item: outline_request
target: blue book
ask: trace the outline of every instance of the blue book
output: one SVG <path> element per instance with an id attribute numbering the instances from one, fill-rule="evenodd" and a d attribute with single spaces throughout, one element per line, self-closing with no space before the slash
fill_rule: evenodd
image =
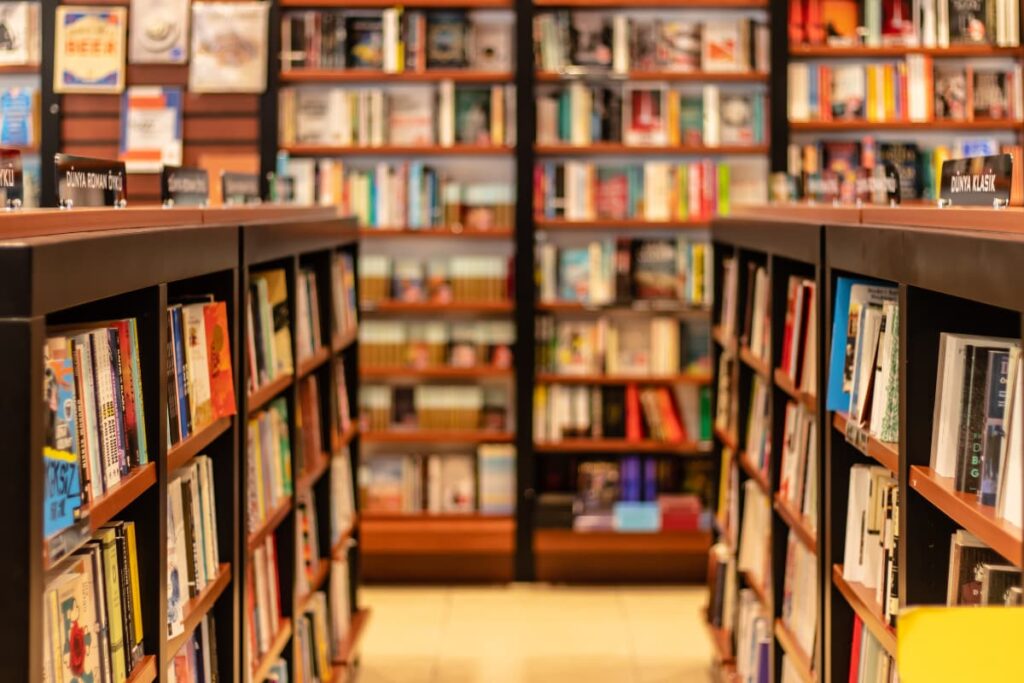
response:
<path id="1" fill-rule="evenodd" d="M 554 162 L 546 162 L 544 168 L 544 177 L 546 178 L 545 189 L 544 211 L 546 219 L 552 219 L 556 218 L 554 201 L 555 197 L 555 190 L 554 185 L 556 181 L 556 174 Z"/>
<path id="2" fill-rule="evenodd" d="M 613 523 L 615 531 L 626 532 L 656 532 L 660 530 L 660 509 L 657 503 L 651 502 L 636 502 L 620 501 L 613 504 Z"/>
<path id="3" fill-rule="evenodd" d="M 813 117 L 815 113 L 820 111 L 819 76 L 819 70 L 814 68 L 809 69 L 808 90 L 808 94 L 809 106 Z"/>
<path id="4" fill-rule="evenodd" d="M 643 499 L 647 501 L 656 501 L 658 494 L 658 484 L 657 469 L 658 463 L 656 459 L 651 458 L 644 461 L 643 466 Z"/>
<path id="5" fill-rule="evenodd" d="M 620 500 L 628 502 L 639 502 L 641 499 L 641 464 L 639 456 L 628 456 L 623 458 L 621 462 L 620 489 Z"/>
<path id="6" fill-rule="evenodd" d="M 862 278 L 839 277 L 836 286 L 833 312 L 832 341 L 829 360 L 826 410 L 848 411 L 850 407 L 850 390 L 848 379 L 851 371 L 855 348 L 857 320 L 851 315 L 851 305 L 855 308 L 866 304 L 879 305 L 885 301 L 897 301 L 899 290 L 883 282 Z"/>
<path id="7" fill-rule="evenodd" d="M 180 430 L 182 439 L 187 438 L 192 432 L 189 402 L 184 371 L 184 337 L 181 306 L 175 306 L 172 310 L 172 333 L 175 350 L 175 380 L 177 388 Z"/>
<path id="8" fill-rule="evenodd" d="M 74 524 L 76 511 L 80 508 L 82 500 L 80 463 L 77 451 L 78 443 L 76 424 L 76 400 L 73 364 L 71 357 L 48 359 L 45 370 L 47 413 L 47 432 L 43 455 L 44 465 L 44 483 L 43 516 L 44 536 L 48 538 Z"/>
<path id="9" fill-rule="evenodd" d="M 581 248 L 568 248 L 561 251 L 559 255 L 560 260 L 559 277 L 559 298 L 564 301 L 584 301 L 588 300 L 589 280 L 589 251 L 587 247 Z"/>

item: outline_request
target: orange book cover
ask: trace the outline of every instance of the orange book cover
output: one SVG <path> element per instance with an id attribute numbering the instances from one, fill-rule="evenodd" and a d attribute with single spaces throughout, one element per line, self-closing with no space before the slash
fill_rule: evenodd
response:
<path id="1" fill-rule="evenodd" d="M 686 440 L 686 433 L 685 428 L 681 423 L 679 419 L 667 387 L 659 387 L 656 393 L 659 411 L 661 413 L 662 425 L 665 433 L 666 441 L 673 443 L 680 443 Z"/>
<path id="2" fill-rule="evenodd" d="M 228 331 L 226 304 L 221 301 L 205 305 L 203 309 L 207 344 L 207 354 L 210 376 L 210 389 L 214 415 L 217 419 L 234 415 L 236 411 L 233 376 L 231 361 L 231 350 Z"/>
<path id="3" fill-rule="evenodd" d="M 803 0 L 790 0 L 789 7 L 788 30 L 790 43 L 797 44 L 805 43 L 806 37 L 804 23 L 804 7 Z"/>
<path id="4" fill-rule="evenodd" d="M 643 435 L 640 400 L 638 389 L 636 384 L 631 383 L 626 386 L 626 437 L 627 441 L 642 441 Z"/>

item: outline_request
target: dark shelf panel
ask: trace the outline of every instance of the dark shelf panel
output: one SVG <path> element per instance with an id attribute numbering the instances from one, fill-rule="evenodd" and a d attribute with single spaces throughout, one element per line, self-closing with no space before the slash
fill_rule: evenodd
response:
<path id="1" fill-rule="evenodd" d="M 873 436 L 869 436 L 866 445 L 850 444 L 861 452 L 875 460 L 880 464 L 890 470 L 894 475 L 898 473 L 899 457 L 898 444 L 882 442 Z M 845 436 L 848 420 L 847 413 L 835 412 L 833 416 L 833 428 Z"/>
<path id="2" fill-rule="evenodd" d="M 249 415 L 251 415 L 263 408 L 287 388 L 291 385 L 294 379 L 294 375 L 290 373 L 286 373 L 264 384 L 254 391 L 249 394 L 247 403 Z"/>

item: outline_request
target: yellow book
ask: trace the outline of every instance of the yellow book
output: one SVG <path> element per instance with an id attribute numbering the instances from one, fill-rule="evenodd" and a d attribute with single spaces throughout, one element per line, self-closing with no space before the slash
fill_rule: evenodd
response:
<path id="1" fill-rule="evenodd" d="M 866 103 L 865 112 L 867 121 L 876 121 L 876 104 L 877 98 L 875 74 L 875 68 L 872 64 L 865 67 L 866 71 Z"/>
<path id="2" fill-rule="evenodd" d="M 894 67 L 891 65 L 884 65 L 883 70 L 884 115 L 884 120 L 893 120 L 895 117 L 895 90 Z"/>
<path id="3" fill-rule="evenodd" d="M 128 554 L 130 581 L 130 586 L 132 598 L 134 630 L 136 643 L 142 643 L 144 636 L 141 609 L 141 598 L 139 580 L 135 526 L 134 522 L 125 522 L 125 529 Z"/>
<path id="4" fill-rule="evenodd" d="M 705 245 L 702 243 L 697 243 L 693 245 L 690 277 L 693 283 L 692 292 L 692 298 L 694 303 L 703 303 L 705 298 L 704 285 Z"/>
<path id="5" fill-rule="evenodd" d="M 504 118 L 504 95 L 502 86 L 495 85 L 491 89 L 491 141 L 493 145 L 504 145 L 504 131 L 505 125 Z"/>
<path id="6" fill-rule="evenodd" d="M 108 634 L 111 659 L 113 683 L 124 683 L 127 677 L 125 658 L 125 643 L 122 616 L 123 605 L 121 600 L 116 531 L 111 527 L 103 527 L 99 533 L 101 543 L 105 586 L 105 594 L 108 612 Z"/>
<path id="7" fill-rule="evenodd" d="M 1024 609 L 999 606 L 972 607 L 915 607 L 904 610 L 898 617 L 897 661 L 901 683 L 957 683 L 963 681 L 1024 681 L 1024 660 L 1019 653 L 1020 634 L 1024 632 Z"/>
<path id="8" fill-rule="evenodd" d="M 679 125 L 680 107 L 680 93 L 670 92 L 667 97 L 668 101 L 667 121 L 668 129 L 668 145 L 680 145 Z"/>
<path id="9" fill-rule="evenodd" d="M 249 443 L 251 448 L 250 461 L 255 477 L 255 491 L 257 506 L 258 516 L 260 520 L 266 519 L 266 503 L 264 495 L 263 478 L 260 442 L 260 428 L 258 420 L 250 420 L 248 429 L 249 433 Z"/>

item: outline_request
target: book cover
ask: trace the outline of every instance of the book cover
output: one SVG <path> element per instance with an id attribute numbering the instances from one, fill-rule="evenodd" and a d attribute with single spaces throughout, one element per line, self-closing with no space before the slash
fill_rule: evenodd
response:
<path id="1" fill-rule="evenodd" d="M 203 305 L 203 312 L 211 400 L 214 419 L 231 416 L 236 413 L 236 407 L 231 360 L 231 349 L 228 328 L 226 303 L 222 301 Z"/>
<path id="2" fill-rule="evenodd" d="M 587 301 L 589 297 L 589 250 L 585 248 L 567 248 L 559 251 L 559 299 L 565 301 Z"/>
<path id="3" fill-rule="evenodd" d="M 612 61 L 612 30 L 611 17 L 606 13 L 583 11 L 571 12 L 569 32 L 570 42 L 570 60 L 573 65 L 591 67 L 610 68 Z"/>
<path id="4" fill-rule="evenodd" d="M 914 17 L 915 9 L 911 0 L 882 0 L 882 22 L 881 31 L 883 43 L 896 45 L 913 44 L 917 39 L 915 34 Z"/>
<path id="5" fill-rule="evenodd" d="M 468 87 L 456 89 L 455 98 L 455 110 L 456 140 L 460 143 L 472 145 L 488 145 L 492 143 L 491 136 L 491 108 L 492 100 L 490 88 Z"/>
<path id="6" fill-rule="evenodd" d="M 193 3 L 192 8 L 192 26 L 191 57 L 189 67 L 189 90 L 198 93 L 263 93 L 266 87 L 268 58 L 267 51 L 269 4 L 265 2 L 230 2 L 226 3 Z"/>
<path id="7" fill-rule="evenodd" d="M 121 392 L 123 404 L 123 420 L 127 438 L 126 443 L 130 465 L 134 467 L 141 464 L 139 435 L 144 426 L 138 419 L 139 415 L 136 408 L 136 401 L 140 399 L 140 395 L 136 391 L 137 378 L 135 376 L 136 369 L 133 364 L 132 349 L 132 340 L 129 320 L 120 320 L 113 324 L 117 331 L 119 371 L 121 378 Z"/>
<path id="8" fill-rule="evenodd" d="M 100 637 L 96 627 L 98 621 L 96 596 L 94 589 L 93 565 L 85 556 L 77 556 L 65 573 L 54 585 L 56 595 L 59 624 L 61 659 L 60 664 L 54 667 L 54 671 L 60 670 L 64 681 L 100 681 L 102 674 L 100 656 Z"/>
<path id="9" fill-rule="evenodd" d="M 39 94 L 37 89 L 24 87 L 2 89 L 0 93 L 0 145 L 12 147 L 30 148 L 38 144 L 39 114 Z"/>
<path id="10" fill-rule="evenodd" d="M 980 504 L 994 506 L 997 498 L 1001 462 L 1002 444 L 1005 435 L 1003 420 L 1006 403 L 1010 356 L 1008 351 L 993 350 L 989 353 L 986 377 L 985 400 L 983 412 L 985 418 L 981 457 L 981 471 L 978 486 L 978 496 Z"/>
<path id="11" fill-rule="evenodd" d="M 623 141 L 628 145 L 662 145 L 666 141 L 665 109 L 666 91 L 664 87 L 636 86 L 627 84 L 624 89 L 623 100 L 625 111 L 623 118 Z"/>
<path id="12" fill-rule="evenodd" d="M 988 5 L 996 0 L 948 0 L 948 21 L 949 45 L 976 44 L 985 44 L 991 42 L 993 37 L 989 33 L 986 19 L 989 11 Z"/>
<path id="13" fill-rule="evenodd" d="M 994 70 L 974 69 L 973 74 L 973 118 L 978 119 L 991 119 L 996 120 L 1008 118 L 1010 109 L 1010 99 L 1007 73 Z"/>
<path id="14" fill-rule="evenodd" d="M 662 20 L 657 23 L 658 36 L 657 49 L 657 61 L 662 69 L 672 72 L 686 72 L 695 71 L 700 68 L 701 50 L 700 27 L 698 23 L 690 21 L 668 20 Z"/>
<path id="15" fill-rule="evenodd" d="M 741 60 L 743 47 L 741 22 L 733 20 L 709 20 L 704 22 L 702 40 L 702 68 L 706 71 L 736 71 L 746 67 Z"/>
<path id="16" fill-rule="evenodd" d="M 131 0 L 129 16 L 130 22 L 128 57 L 131 63 L 153 63 L 182 64 L 187 61 L 188 54 L 189 16 L 190 4 L 189 0 Z"/>
<path id="17" fill-rule="evenodd" d="M 858 29 L 860 25 L 860 3 L 855 0 L 821 0 L 821 16 L 827 43 L 837 45 L 856 45 L 859 41 Z"/>
<path id="18" fill-rule="evenodd" d="M 346 68 L 379 70 L 383 68 L 383 22 L 380 16 L 355 15 L 346 17 L 345 28 L 347 48 L 347 59 Z"/>
<path id="19" fill-rule="evenodd" d="M 629 22 L 629 39 L 630 57 L 629 64 L 631 69 L 639 71 L 654 71 L 659 68 L 658 51 L 658 44 L 660 32 L 656 20 L 647 18 L 633 17 Z"/>
<path id="20" fill-rule="evenodd" d="M 447 455 L 441 459 L 441 511 L 448 513 L 469 513 L 474 510 L 476 501 L 475 470 L 473 456 Z"/>
<path id="21" fill-rule="evenodd" d="M 40 22 L 40 2 L 2 2 L 0 6 L 0 65 L 15 65 L 38 64 L 40 56 L 40 40 L 42 32 Z"/>
<path id="22" fill-rule="evenodd" d="M 995 551 L 967 532 L 962 530 L 954 533 L 951 540 L 950 564 L 948 577 L 947 606 L 977 606 L 982 604 L 982 583 L 985 564 L 1003 565 L 1005 561 Z"/>
<path id="23" fill-rule="evenodd" d="M 122 97 L 121 114 L 121 135 L 119 159 L 125 162 L 127 171 L 131 173 L 157 173 L 165 166 L 178 166 L 182 165 L 183 141 L 183 92 L 180 88 L 155 86 L 133 86 L 126 89 Z"/>
<path id="24" fill-rule="evenodd" d="M 832 85 L 831 94 L 831 109 L 832 117 L 837 120 L 856 120 L 864 118 L 867 95 L 864 65 L 857 64 L 842 64 L 834 67 L 833 76 L 830 80 Z"/>
<path id="25" fill-rule="evenodd" d="M 427 68 L 459 68 L 467 66 L 467 37 L 468 25 L 465 11 L 444 10 L 427 12 L 426 47 L 426 58 Z"/>
<path id="26" fill-rule="evenodd" d="M 56 29 L 54 49 L 54 91 L 58 93 L 121 93 L 125 84 L 125 52 L 127 7 L 106 7 L 102 8 L 62 6 L 56 8 Z"/>
<path id="27" fill-rule="evenodd" d="M 620 474 L 618 465 L 611 462 L 586 462 L 578 464 L 578 495 L 581 505 L 582 513 L 587 514 L 611 514 L 613 506 L 619 497 L 619 488 Z"/>
<path id="28" fill-rule="evenodd" d="M 956 65 L 950 66 L 940 62 L 935 65 L 935 101 L 934 110 L 936 119 L 951 120 L 966 120 L 970 104 L 968 100 L 968 74 L 966 68 Z"/>
<path id="29" fill-rule="evenodd" d="M 388 90 L 388 120 L 389 140 L 391 144 L 399 146 L 433 145 L 435 141 L 435 113 L 434 109 L 435 95 L 432 89 L 420 87 L 398 87 Z"/>
<path id="30" fill-rule="evenodd" d="M 490 19 L 490 14 L 476 13 L 472 16 L 467 53 L 468 67 L 486 71 L 508 71 L 513 69 L 513 25 L 503 21 Z"/>
<path id="31" fill-rule="evenodd" d="M 760 96 L 752 93 L 721 93 L 719 113 L 720 117 L 719 140 L 722 145 L 753 145 L 756 141 L 757 135 L 755 119 L 755 100 Z"/>
<path id="32" fill-rule="evenodd" d="M 276 364 L 271 377 L 276 377 L 282 374 L 291 373 L 293 369 L 289 304 L 285 272 L 282 268 L 253 274 L 252 278 L 258 282 L 263 282 L 266 286 L 267 297 L 266 301 L 270 309 L 270 344 L 273 348 L 273 356 Z"/>
<path id="33" fill-rule="evenodd" d="M 78 453 L 78 438 L 76 420 L 76 387 L 73 362 L 67 351 L 67 341 L 63 338 L 50 339 L 45 348 L 47 353 L 44 371 L 46 409 L 44 413 L 46 428 L 46 438 L 43 456 L 45 477 L 43 530 L 44 536 L 48 538 L 74 524 L 82 499 L 81 471 Z"/>
<path id="34" fill-rule="evenodd" d="M 900 180 L 900 194 L 903 201 L 919 199 L 922 193 L 921 180 L 921 175 L 919 171 L 920 161 L 920 152 L 917 143 L 885 142 L 880 142 L 878 146 L 878 156 L 876 163 L 891 163 L 897 170 Z"/>
<path id="35" fill-rule="evenodd" d="M 674 240 L 654 239 L 636 240 L 632 244 L 633 287 L 634 297 L 641 299 L 675 299 L 680 285 L 680 276 L 677 269 L 676 247 Z"/>

